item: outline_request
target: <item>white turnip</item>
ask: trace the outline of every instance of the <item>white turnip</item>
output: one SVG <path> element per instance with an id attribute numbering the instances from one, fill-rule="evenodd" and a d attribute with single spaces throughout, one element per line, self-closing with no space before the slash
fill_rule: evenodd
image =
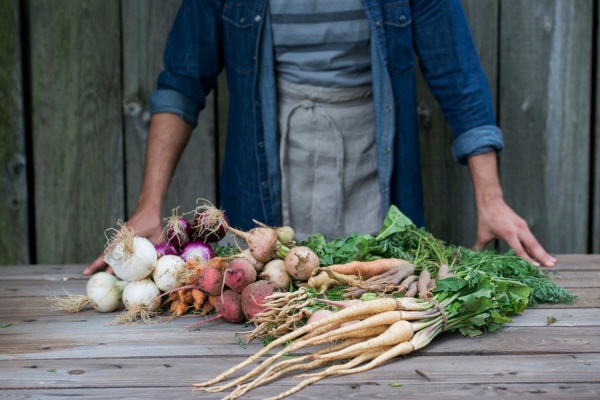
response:
<path id="1" fill-rule="evenodd" d="M 284 261 L 277 258 L 272 260 L 265 264 L 263 271 L 259 275 L 259 279 L 272 282 L 278 286 L 281 290 L 287 291 L 290 287 L 291 279 L 289 274 L 286 269 Z"/>
<path id="2" fill-rule="evenodd" d="M 319 267 L 320 262 L 318 256 L 309 248 L 305 246 L 298 246 L 290 249 L 285 258 L 285 264 L 287 272 L 294 278 L 301 281 L 307 281 L 312 275 L 313 271 Z"/>
<path id="3" fill-rule="evenodd" d="M 86 287 L 86 294 L 90 305 L 98 312 L 111 312 L 117 310 L 120 306 L 122 295 L 124 288 L 127 283 L 124 281 L 119 281 L 114 275 L 103 272 L 97 272 L 88 281 Z"/>
<path id="4" fill-rule="evenodd" d="M 63 310 L 69 313 L 75 313 L 80 311 L 89 305 L 99 312 L 111 312 L 117 310 L 121 303 L 122 293 L 127 281 L 122 281 L 113 275 L 105 272 L 98 272 L 91 276 L 86 285 L 86 295 L 74 295 L 68 294 L 64 297 L 51 296 L 49 299 L 51 302 L 51 308 Z"/>
<path id="5" fill-rule="evenodd" d="M 116 240 L 112 243 L 116 243 L 113 249 L 105 255 L 104 260 L 113 270 L 118 277 L 127 281 L 136 281 L 148 277 L 151 273 L 157 261 L 158 257 L 155 247 L 149 240 L 143 237 L 134 236 L 133 231 L 124 227 L 119 233 Z"/>
<path id="6" fill-rule="evenodd" d="M 185 262 L 181 257 L 174 255 L 166 255 L 159 258 L 153 271 L 152 278 L 159 289 L 164 292 L 172 290 L 185 284 L 180 278 L 186 269 Z"/>
<path id="7" fill-rule="evenodd" d="M 276 231 L 279 242 L 284 245 L 289 247 L 295 245 L 295 231 L 289 226 L 282 226 L 277 228 L 276 227 Z"/>
<path id="8" fill-rule="evenodd" d="M 157 315 L 161 304 L 160 295 L 160 291 L 154 282 L 150 279 L 141 279 L 143 280 L 132 281 L 128 283 L 123 292 L 122 300 L 125 306 L 125 311 L 114 319 L 111 323 L 112 325 L 136 323 L 140 320 L 147 323 L 151 322 L 151 317 Z"/>

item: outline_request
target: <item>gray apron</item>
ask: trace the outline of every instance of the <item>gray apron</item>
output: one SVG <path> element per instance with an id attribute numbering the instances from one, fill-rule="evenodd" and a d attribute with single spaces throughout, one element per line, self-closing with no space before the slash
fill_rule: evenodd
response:
<path id="1" fill-rule="evenodd" d="M 381 228 L 381 197 L 378 185 L 374 109 L 371 85 L 347 88 L 330 88 L 295 84 L 278 79 L 278 99 L 280 146 L 280 164 L 282 179 L 282 205 L 283 223 L 294 228 L 298 240 L 303 240 L 311 233 L 322 233 L 330 240 L 354 233 L 376 233 Z"/>

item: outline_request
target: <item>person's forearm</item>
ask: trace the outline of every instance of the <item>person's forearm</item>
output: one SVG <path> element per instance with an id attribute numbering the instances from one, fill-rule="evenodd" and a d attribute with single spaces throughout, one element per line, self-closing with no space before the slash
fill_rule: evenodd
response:
<path id="1" fill-rule="evenodd" d="M 154 115 L 151 120 L 147 146 L 143 182 L 137 204 L 137 209 L 161 213 L 168 187 L 176 167 L 190 137 L 192 130 L 192 126 L 173 113 L 159 113 Z"/>
<path id="2" fill-rule="evenodd" d="M 497 155 L 494 151 L 474 156 L 468 158 L 468 162 L 475 192 L 475 199 L 478 206 L 485 205 L 491 201 L 503 198 L 503 193 L 499 179 L 498 170 Z"/>

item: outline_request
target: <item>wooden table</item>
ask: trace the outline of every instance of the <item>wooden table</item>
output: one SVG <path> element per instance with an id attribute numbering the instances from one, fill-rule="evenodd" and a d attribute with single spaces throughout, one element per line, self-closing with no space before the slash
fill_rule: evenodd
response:
<path id="1" fill-rule="evenodd" d="M 188 316 L 167 322 L 148 325 L 114 326 L 108 325 L 117 313 L 103 314 L 91 310 L 73 314 L 50 311 L 47 296 L 84 293 L 86 280 L 80 273 L 83 265 L 0 266 L 0 398 L 65 398 L 78 396 L 85 399 L 116 398 L 173 399 L 210 399 L 224 396 L 191 391 L 190 385 L 211 378 L 256 352 L 263 345 L 257 341 L 241 347 L 234 334 L 244 328 L 241 324 L 211 323 L 196 332 L 185 328 L 199 317 Z M 367 373 L 324 379 L 290 398 L 299 399 L 334 398 L 338 399 L 447 398 L 476 399 L 491 398 L 600 399 L 600 255 L 564 255 L 558 257 L 559 264 L 549 272 L 553 279 L 579 297 L 575 304 L 541 305 L 528 309 L 500 332 L 467 339 L 456 333 L 447 333 L 438 337 L 427 347 L 404 358 L 399 358 Z M 289 377 L 250 392 L 245 398 L 259 399 L 280 393 L 298 381 Z"/>

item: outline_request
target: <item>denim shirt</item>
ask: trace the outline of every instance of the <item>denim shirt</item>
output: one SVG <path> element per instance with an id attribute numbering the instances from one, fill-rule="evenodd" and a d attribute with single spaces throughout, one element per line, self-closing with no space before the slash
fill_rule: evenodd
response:
<path id="1" fill-rule="evenodd" d="M 275 227 L 281 225 L 281 187 L 279 170 L 275 72 L 268 0 L 184 0 L 171 30 L 164 56 L 164 69 L 158 77 L 158 87 L 150 98 L 150 113 L 168 112 L 176 114 L 195 127 L 199 113 L 205 106 L 206 96 L 216 85 L 219 72 L 225 68 L 229 89 L 229 115 L 225 157 L 219 185 L 221 207 L 227 214 L 232 224 L 242 229 L 254 227 L 253 218 Z M 502 134 L 496 123 L 487 79 L 481 66 L 460 0 L 362 0 L 371 31 L 372 64 L 379 185 L 384 213 L 393 203 L 417 225 L 425 226 L 420 168 L 416 92 L 415 54 L 430 89 L 438 101 L 453 132 L 453 155 L 458 162 L 466 164 L 467 157 L 503 148 Z"/>

